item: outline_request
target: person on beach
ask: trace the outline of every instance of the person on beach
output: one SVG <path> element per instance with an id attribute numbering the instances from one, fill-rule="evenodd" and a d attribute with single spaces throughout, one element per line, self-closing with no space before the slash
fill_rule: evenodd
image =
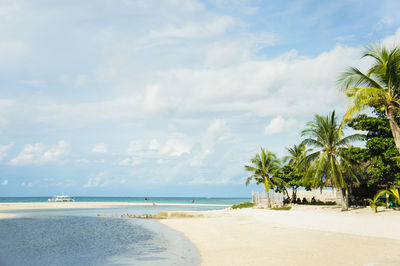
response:
<path id="1" fill-rule="evenodd" d="M 149 202 L 148 201 L 147 197 L 145 197 L 145 203 Z"/>

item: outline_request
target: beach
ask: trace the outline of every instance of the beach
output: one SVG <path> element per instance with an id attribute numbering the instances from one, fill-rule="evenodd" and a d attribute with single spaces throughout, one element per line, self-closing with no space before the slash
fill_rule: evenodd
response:
<path id="1" fill-rule="evenodd" d="M 202 265 L 400 265 L 400 212 L 396 211 L 382 212 L 376 214 L 368 208 L 346 212 L 342 212 L 336 208 L 326 208 L 301 206 L 289 211 L 283 211 L 251 209 L 203 212 L 205 218 L 171 219 L 161 220 L 161 223 L 185 234 L 195 245 L 200 251 L 202 258 Z"/>
<path id="2" fill-rule="evenodd" d="M 248 209 L 234 210 L 227 208 L 220 210 L 188 212 L 198 217 L 192 218 L 171 218 L 159 220 L 161 224 L 184 234 L 195 246 L 199 250 L 202 260 L 201 265 L 400 265 L 400 212 L 382 209 L 376 214 L 369 208 L 355 209 L 345 212 L 340 212 L 340 207 L 332 206 L 295 206 L 290 211 L 259 209 Z M 112 208 L 118 206 L 153 206 L 152 203 L 89 202 L 53 203 L 41 202 L 35 203 L 0 203 L 0 218 L 10 218 L 14 216 L 13 211 L 41 209 L 73 209 Z M 156 205 L 184 206 L 193 204 L 163 204 Z"/>

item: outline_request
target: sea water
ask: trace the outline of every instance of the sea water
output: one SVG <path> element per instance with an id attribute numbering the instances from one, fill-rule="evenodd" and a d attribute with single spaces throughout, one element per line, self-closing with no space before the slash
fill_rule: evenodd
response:
<path id="1" fill-rule="evenodd" d="M 14 219 L 0 219 L 0 265 L 8 266 L 19 265 L 156 265 L 200 265 L 201 259 L 198 250 L 183 234 L 175 231 L 161 224 L 157 220 L 128 218 L 118 218 L 123 214 L 155 214 L 160 211 L 212 210 L 226 208 L 222 206 L 200 206 L 196 205 L 182 206 L 151 206 L 114 206 L 110 208 L 84 209 L 23 210 L 11 211 L 18 215 Z"/>
<path id="2" fill-rule="evenodd" d="M 199 204 L 215 204 L 230 205 L 240 203 L 246 201 L 250 201 L 250 198 L 226 198 L 204 197 L 148 197 L 148 202 L 161 203 L 179 203 L 184 204 L 193 202 Z M 74 197 L 75 202 L 125 202 L 140 203 L 144 203 L 145 197 L 79 197 Z M 52 196 L 46 197 L 0 197 L 0 203 L 25 202 L 47 202 Z"/>

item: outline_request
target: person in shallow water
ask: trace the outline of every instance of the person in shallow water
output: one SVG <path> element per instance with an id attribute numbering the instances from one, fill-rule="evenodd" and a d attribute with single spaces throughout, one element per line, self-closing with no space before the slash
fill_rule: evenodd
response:
<path id="1" fill-rule="evenodd" d="M 145 202 L 146 204 L 148 200 L 146 196 L 145 198 Z"/>

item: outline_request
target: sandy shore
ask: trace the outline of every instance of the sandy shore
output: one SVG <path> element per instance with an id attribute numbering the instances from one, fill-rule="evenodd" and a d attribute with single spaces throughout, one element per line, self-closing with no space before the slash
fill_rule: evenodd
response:
<path id="1" fill-rule="evenodd" d="M 10 213 L 0 213 L 0 219 L 11 218 L 15 217 L 17 215 Z"/>
<path id="2" fill-rule="evenodd" d="M 160 220 L 162 224 L 184 233 L 198 248 L 202 257 L 202 265 L 400 265 L 400 211 L 382 211 L 376 214 L 368 208 L 341 212 L 340 208 L 309 206 L 299 206 L 289 211 L 277 211 L 261 209 L 226 210 L 195 212 L 200 213 L 205 217 L 193 218 L 180 218 Z M 66 203 L 43 202 L 39 203 L 0 203 L 0 218 L 13 218 L 12 210 L 35 209 L 107 208 L 119 206 L 152 206 L 152 203 L 94 202 L 76 202 Z M 158 203 L 155 205 L 179 205 L 184 206 L 188 205 L 207 206 L 200 204 L 180 204 Z"/>
<path id="3" fill-rule="evenodd" d="M 354 210 L 347 212 L 342 212 L 338 209 L 332 208 L 310 207 L 303 206 L 290 211 L 278 211 L 254 209 L 214 211 L 202 212 L 206 217 L 202 218 L 171 219 L 161 220 L 162 223 L 176 230 L 184 233 L 199 249 L 203 260 L 202 265 L 400 265 L 400 211 L 381 212 L 376 214 L 369 209 Z"/>

